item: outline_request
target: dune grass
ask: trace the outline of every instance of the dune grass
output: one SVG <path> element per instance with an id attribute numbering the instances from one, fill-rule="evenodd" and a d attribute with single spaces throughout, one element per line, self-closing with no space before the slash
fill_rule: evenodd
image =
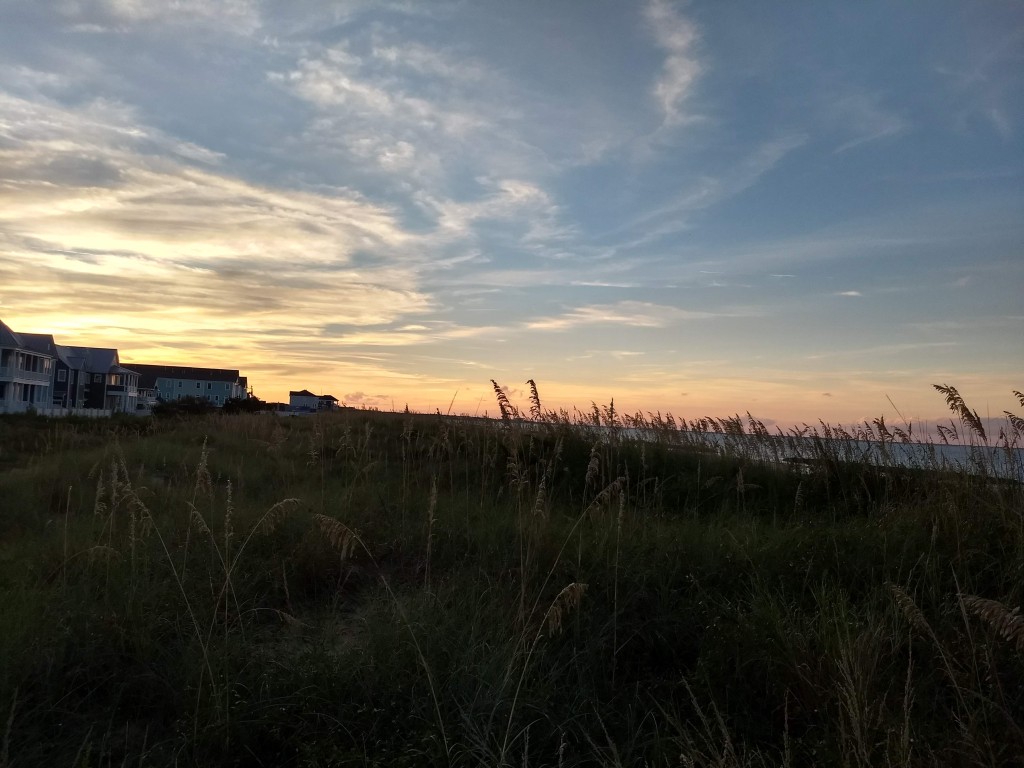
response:
<path id="1" fill-rule="evenodd" d="M 873 766 L 1020 765 L 1024 747 L 1024 505 L 1021 476 L 999 476 L 981 459 L 959 470 L 936 461 L 914 469 L 864 459 L 858 440 L 928 447 L 878 421 L 853 431 L 827 427 L 774 435 L 750 417 L 678 422 L 670 416 L 617 414 L 613 404 L 584 413 L 546 413 L 532 381 L 529 416 L 499 397 L 500 421 L 355 411 L 290 420 L 271 415 L 216 415 L 193 420 L 59 421 L 24 417 L 0 419 L 0 766 L 312 765 L 317 766 Z M 959 437 L 990 441 L 953 388 L 944 389 Z M 1011 413 L 999 443 L 1016 462 L 1020 419 Z M 802 462 L 785 462 L 811 440 L 815 453 Z"/>

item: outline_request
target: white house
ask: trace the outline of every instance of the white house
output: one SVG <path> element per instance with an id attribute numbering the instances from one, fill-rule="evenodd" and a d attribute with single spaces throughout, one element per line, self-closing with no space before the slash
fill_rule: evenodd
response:
<path id="1" fill-rule="evenodd" d="M 310 391 L 304 389 L 302 390 L 289 392 L 289 405 L 292 409 L 299 410 L 318 410 L 319 406 L 319 397 Z"/>
<path id="2" fill-rule="evenodd" d="M 21 337 L 0 320 L 0 413 L 16 413 L 49 408 L 51 404 L 51 377 L 54 367 L 55 354 L 29 348 Z"/>
<path id="3" fill-rule="evenodd" d="M 289 405 L 291 409 L 296 410 L 313 411 L 332 410 L 337 408 L 338 399 L 329 394 L 321 395 L 317 395 L 305 389 L 297 391 L 290 391 L 289 396 Z"/>

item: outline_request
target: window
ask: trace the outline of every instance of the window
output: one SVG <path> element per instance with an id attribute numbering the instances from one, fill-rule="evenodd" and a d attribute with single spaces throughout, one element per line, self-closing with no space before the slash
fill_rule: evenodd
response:
<path id="1" fill-rule="evenodd" d="M 94 374 L 93 377 L 93 381 L 94 383 L 98 382 L 102 382 L 103 378 L 103 374 Z"/>
<path id="2" fill-rule="evenodd" d="M 57 374 L 57 381 L 62 383 L 67 381 L 67 369 L 60 369 Z"/>
<path id="3" fill-rule="evenodd" d="M 182 388 L 183 382 L 179 380 L 177 383 L 177 385 L 179 389 Z"/>
<path id="4" fill-rule="evenodd" d="M 201 389 L 201 383 L 197 381 L 196 384 L 196 390 Z"/>
<path id="5" fill-rule="evenodd" d="M 207 382 L 207 390 L 211 390 L 212 388 L 212 383 Z"/>

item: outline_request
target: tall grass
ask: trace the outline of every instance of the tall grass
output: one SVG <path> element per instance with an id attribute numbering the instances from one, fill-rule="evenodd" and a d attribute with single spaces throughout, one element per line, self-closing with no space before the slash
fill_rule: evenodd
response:
<path id="1" fill-rule="evenodd" d="M 749 416 L 684 420 L 661 414 L 622 414 L 611 404 L 573 413 L 546 411 L 531 379 L 528 409 L 519 409 L 493 381 L 501 420 L 354 411 L 293 420 L 264 415 L 212 416 L 190 421 L 62 422 L 22 417 L 0 420 L 0 765 L 395 765 L 508 766 L 1015 765 L 1024 751 L 1024 623 L 1019 612 L 1024 586 L 1024 494 L 1019 462 L 1021 418 L 1011 412 L 997 439 L 951 386 L 938 388 L 954 415 L 945 439 L 966 439 L 965 462 L 947 463 L 910 424 L 826 425 L 774 433 Z"/>

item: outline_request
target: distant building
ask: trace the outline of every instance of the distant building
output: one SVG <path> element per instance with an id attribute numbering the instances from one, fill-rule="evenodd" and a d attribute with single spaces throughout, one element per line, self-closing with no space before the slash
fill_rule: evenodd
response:
<path id="1" fill-rule="evenodd" d="M 247 396 L 247 377 L 241 376 L 238 369 L 222 369 L 130 363 L 126 366 L 139 374 L 140 396 L 144 403 L 151 404 L 157 400 L 169 402 L 186 397 L 202 398 L 219 407 L 230 398 L 243 398 Z"/>
<path id="2" fill-rule="evenodd" d="M 0 320 L 0 413 L 15 413 L 46 408 L 51 406 L 51 377 L 56 357 L 55 350 L 46 351 L 34 349 L 26 344 L 24 339 Z"/>
<path id="3" fill-rule="evenodd" d="M 87 409 L 108 411 L 112 413 L 133 413 L 137 407 L 139 394 L 138 389 L 139 376 L 136 372 L 120 365 L 118 349 L 109 348 L 67 346 L 56 344 L 50 334 L 25 334 L 20 334 L 27 346 L 41 352 L 56 354 L 51 385 L 51 407 L 63 409 Z"/>
<path id="4" fill-rule="evenodd" d="M 69 415 L 108 416 L 114 413 L 135 413 L 138 409 L 155 404 L 157 400 L 172 401 L 191 396 L 205 399 L 216 406 L 221 406 L 229 399 L 247 397 L 248 381 L 238 370 L 143 364 L 121 365 L 118 349 L 59 345 L 50 334 L 17 333 L 0 320 L 0 413 L 15 413 L 31 410 L 50 416 Z"/>
<path id="5" fill-rule="evenodd" d="M 96 416 L 135 411 L 138 397 L 136 373 L 119 365 L 118 350 L 109 348 L 73 347 L 56 344 L 51 334 L 15 333 L 0 320 L 0 413 L 21 412 L 31 409 L 49 415 L 76 413 Z"/>
<path id="6" fill-rule="evenodd" d="M 338 399 L 330 395 L 317 395 L 305 389 L 297 391 L 290 391 L 289 396 L 289 406 L 294 410 L 318 411 L 323 410 L 332 410 L 337 408 Z"/>
<path id="7" fill-rule="evenodd" d="M 311 410 L 317 410 L 319 405 L 319 397 L 310 391 L 304 389 L 302 390 L 289 392 L 289 405 L 292 409 Z"/>

